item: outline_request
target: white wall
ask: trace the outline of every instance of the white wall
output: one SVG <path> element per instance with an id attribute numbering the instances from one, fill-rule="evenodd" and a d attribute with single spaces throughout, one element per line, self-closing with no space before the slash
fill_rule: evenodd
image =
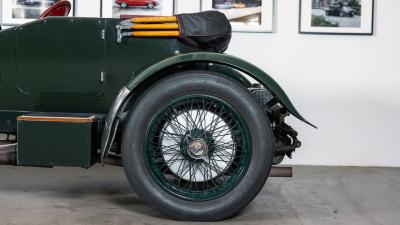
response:
<path id="1" fill-rule="evenodd" d="M 75 0 L 76 4 L 75 8 L 76 10 L 76 16 L 89 17 L 99 17 L 100 15 L 100 8 L 101 6 L 100 1 L 102 0 Z"/>
<path id="2" fill-rule="evenodd" d="M 333 165 L 374 166 L 400 166 L 400 148 L 397 142 L 400 138 L 400 16 L 400 0 L 376 0 L 375 11 L 375 34 L 370 36 L 310 35 L 298 34 L 298 16 L 299 0 L 276 0 L 276 26 L 275 33 L 234 33 L 232 43 L 228 53 L 238 56 L 254 63 L 273 76 L 287 92 L 300 112 L 320 128 L 316 130 L 293 118 L 288 120 L 299 132 L 304 146 L 294 154 L 294 159 L 286 162 L 293 164 Z M 77 0 L 77 16 L 97 16 L 99 0 Z M 179 0 L 177 7 L 180 13 L 184 7 L 193 7 L 188 11 L 196 11 L 199 4 L 199 0 Z"/>
<path id="3" fill-rule="evenodd" d="M 320 129 L 316 130 L 293 118 L 288 120 L 299 132 L 303 146 L 294 155 L 293 160 L 286 160 L 285 163 L 296 164 L 330 165 L 375 166 L 400 166 L 400 146 L 397 142 L 400 138 L 400 17 L 398 11 L 400 7 L 400 1 L 394 0 L 375 0 L 375 34 L 370 36 L 310 35 L 298 34 L 299 0 L 276 0 L 275 34 L 245 33 L 234 33 L 232 42 L 228 52 L 252 62 L 266 71 L 284 88 L 300 112 L 308 119 L 317 125 Z"/>

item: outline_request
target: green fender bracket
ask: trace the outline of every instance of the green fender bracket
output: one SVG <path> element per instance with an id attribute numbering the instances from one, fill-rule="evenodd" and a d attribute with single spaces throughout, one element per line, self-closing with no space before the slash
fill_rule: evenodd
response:
<path id="1" fill-rule="evenodd" d="M 266 73 L 254 65 L 237 57 L 225 54 L 206 52 L 198 52 L 194 53 L 191 53 L 174 56 L 166 59 L 145 69 L 138 73 L 136 77 L 129 82 L 126 87 L 132 91 L 148 78 L 154 74 L 164 69 L 175 65 L 184 64 L 190 62 L 204 62 L 224 65 L 238 70 L 250 76 L 259 82 L 277 97 L 282 105 L 286 107 L 293 116 L 315 128 L 317 127 L 308 121 L 298 112 L 284 91 L 275 80 Z"/>

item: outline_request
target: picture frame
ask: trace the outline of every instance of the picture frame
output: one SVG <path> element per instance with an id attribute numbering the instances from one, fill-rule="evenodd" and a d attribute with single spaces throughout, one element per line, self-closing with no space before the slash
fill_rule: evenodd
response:
<path id="1" fill-rule="evenodd" d="M 8 26 L 13 26 L 22 24 L 33 21 L 39 17 L 47 8 L 59 0 L 0 0 L 1 8 L 1 25 Z M 72 6 L 70 16 L 75 16 L 75 0 L 67 0 L 70 1 Z"/>
<path id="2" fill-rule="evenodd" d="M 196 13 L 201 11 L 201 0 L 189 0 L 191 1 L 185 0 L 175 0 L 175 14 L 190 13 Z"/>
<path id="3" fill-rule="evenodd" d="M 299 33 L 304 34 L 326 34 L 349 35 L 373 35 L 374 29 L 374 0 L 300 0 L 299 15 Z"/>
<path id="4" fill-rule="evenodd" d="M 128 3 L 124 4 L 124 0 L 118 0 L 121 1 L 121 5 L 119 7 L 115 2 L 115 0 L 100 0 L 101 4 L 100 11 L 101 9 L 100 17 L 105 18 L 119 18 L 123 15 L 130 15 L 153 16 L 169 16 L 174 15 L 176 6 L 175 5 L 175 0 L 153 0 L 158 3 L 151 6 L 133 5 L 128 5 Z"/>
<path id="5" fill-rule="evenodd" d="M 274 32 L 274 24 L 275 0 L 243 0 L 239 3 L 235 3 L 238 1 L 212 0 L 201 0 L 201 11 L 216 10 L 220 11 L 226 15 L 232 26 L 232 30 L 238 32 L 263 32 L 270 33 Z"/>

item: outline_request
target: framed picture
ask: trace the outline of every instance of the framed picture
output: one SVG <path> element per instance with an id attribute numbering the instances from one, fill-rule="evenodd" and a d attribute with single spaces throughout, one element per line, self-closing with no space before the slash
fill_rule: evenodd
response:
<path id="1" fill-rule="evenodd" d="M 201 7 L 201 11 L 213 10 L 217 10 L 225 14 L 231 23 L 233 31 L 246 32 L 273 32 L 274 8 L 274 0 L 209 0 L 202 0 Z"/>
<path id="2" fill-rule="evenodd" d="M 374 0 L 300 0 L 300 14 L 299 33 L 314 33 L 318 34 L 320 33 L 343 34 L 356 34 L 373 35 Z"/>
<path id="3" fill-rule="evenodd" d="M 11 25 L 9 26 L 17 25 L 32 21 L 36 19 L 48 8 L 60 0 L 1 0 L 1 21 L 2 25 Z M 75 0 L 69 0 L 72 6 L 70 16 L 74 16 L 74 4 Z"/>
<path id="4" fill-rule="evenodd" d="M 193 13 L 200 12 L 201 8 L 201 0 L 175 0 L 175 14 L 189 13 Z"/>
<path id="5" fill-rule="evenodd" d="M 174 14 L 175 5 L 174 0 L 101 0 L 101 17 L 110 18 L 119 18 L 124 17 L 123 15 L 133 15 L 154 16 L 170 16 Z"/>

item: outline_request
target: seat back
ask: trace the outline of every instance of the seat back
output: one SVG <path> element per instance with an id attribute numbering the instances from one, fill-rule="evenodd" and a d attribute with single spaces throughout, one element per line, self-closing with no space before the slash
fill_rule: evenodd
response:
<path id="1" fill-rule="evenodd" d="M 40 19 L 45 18 L 51 16 L 68 16 L 71 10 L 71 4 L 69 1 L 65 0 L 61 0 L 50 7 L 44 12 L 43 12 L 39 18 Z"/>

